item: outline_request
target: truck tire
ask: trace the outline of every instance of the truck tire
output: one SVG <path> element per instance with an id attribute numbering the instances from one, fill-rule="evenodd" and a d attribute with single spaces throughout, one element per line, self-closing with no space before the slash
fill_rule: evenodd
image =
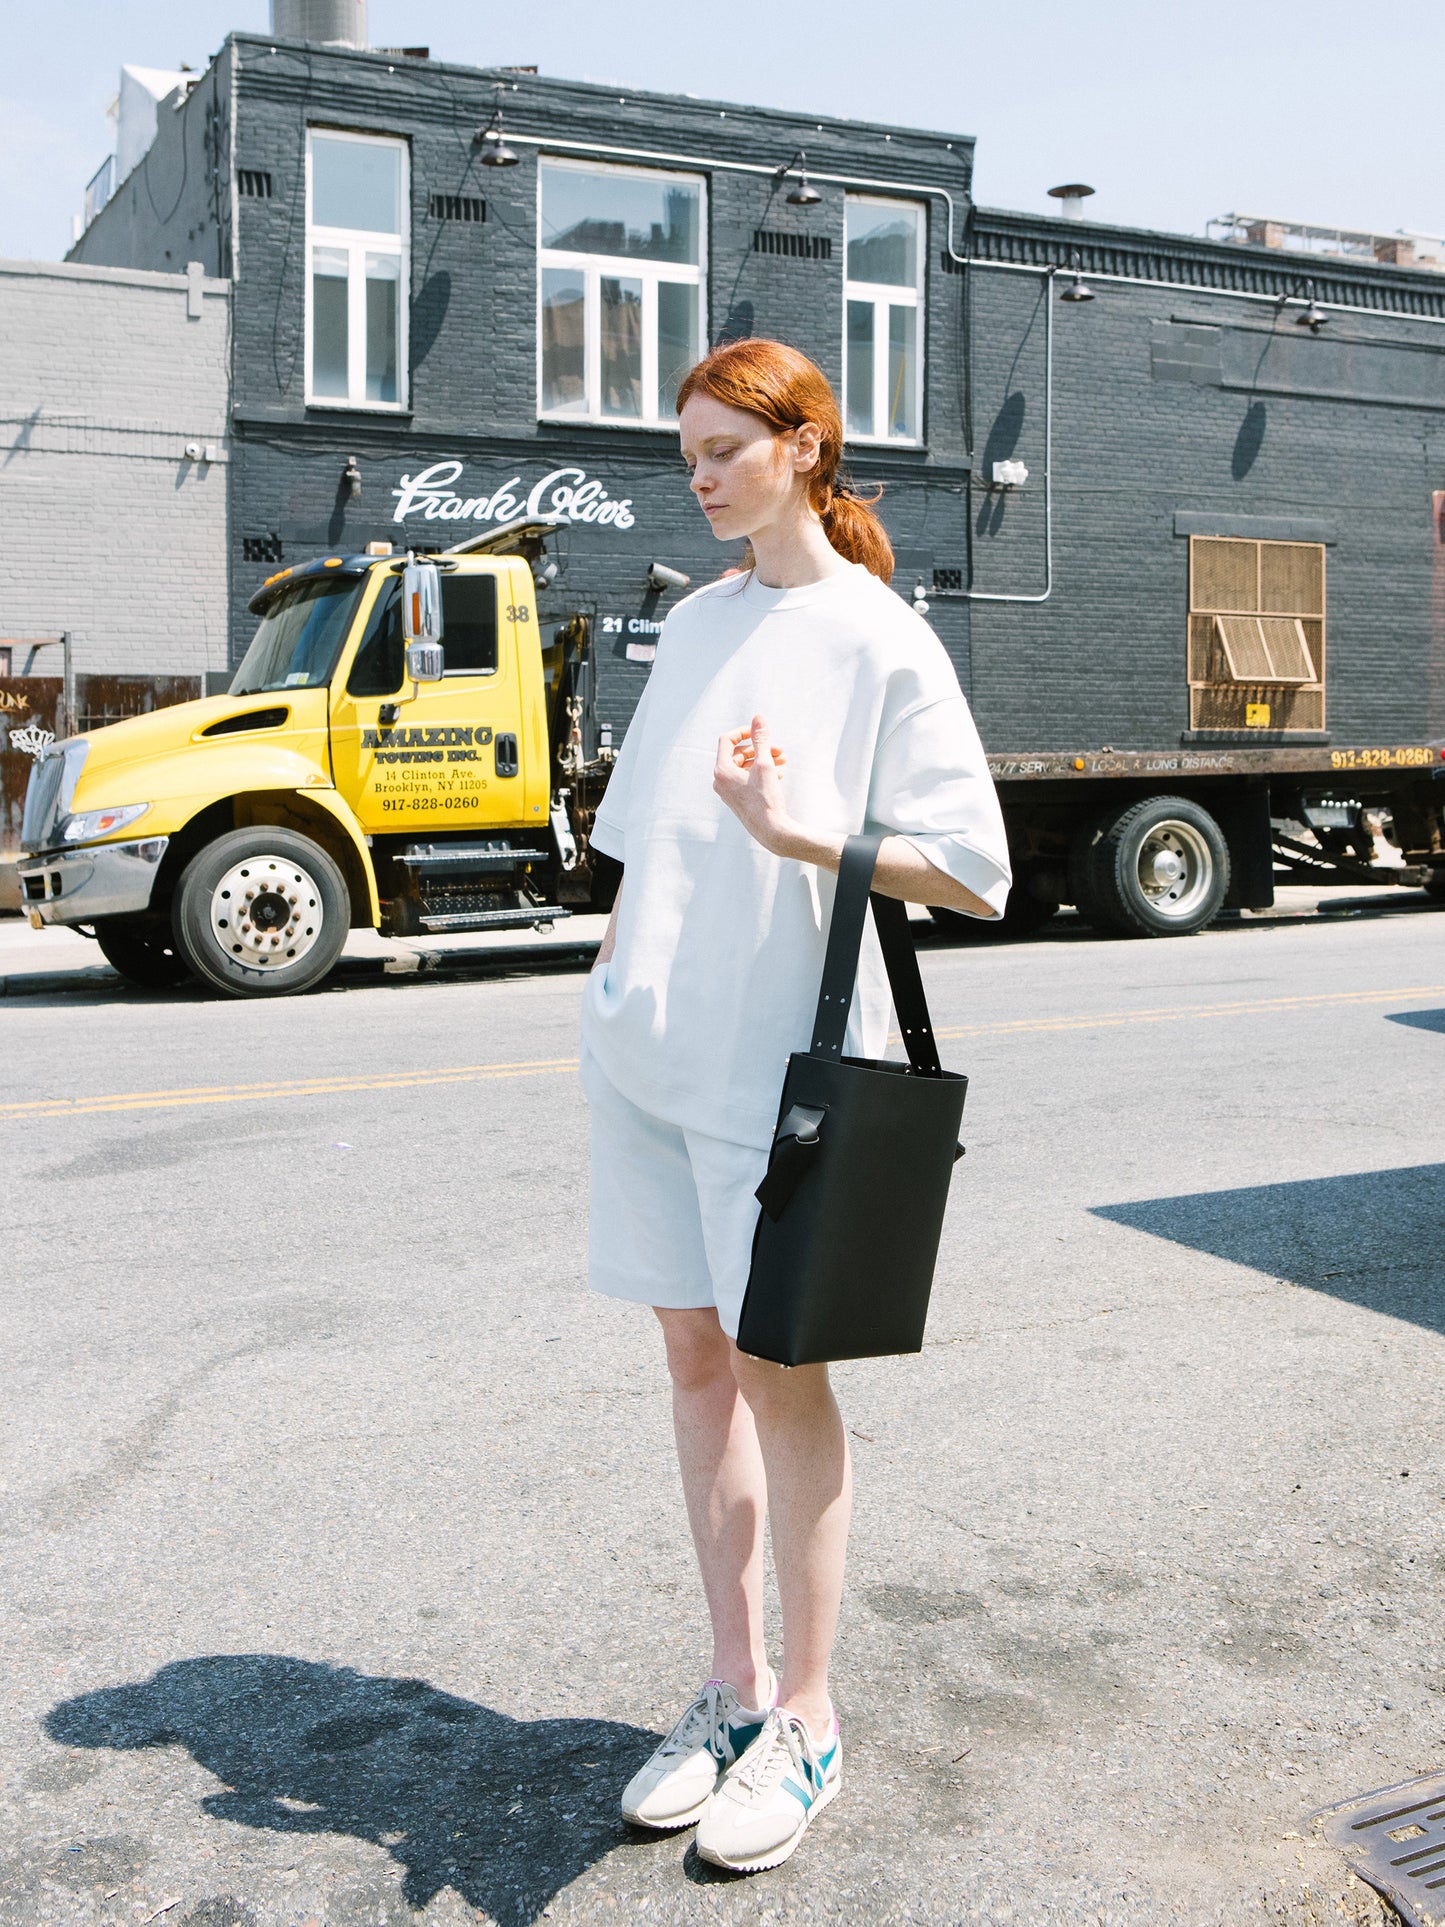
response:
<path id="1" fill-rule="evenodd" d="M 189 979 L 191 972 L 186 960 L 178 951 L 172 933 L 163 922 L 141 917 L 113 917 L 97 920 L 93 926 L 97 943 L 103 955 L 115 970 L 134 984 L 149 989 L 171 988 Z"/>
<path id="2" fill-rule="evenodd" d="M 1230 864 L 1227 842 L 1217 821 L 1198 804 L 1182 797 L 1159 796 L 1140 799 L 1112 817 L 1105 816 L 1081 834 L 1071 858 L 1070 881 L 1077 910 L 1101 934 L 1124 937 L 1163 937 L 1193 934 L 1207 926 L 1218 914 L 1229 888 Z"/>
<path id="3" fill-rule="evenodd" d="M 345 881 L 336 863 L 318 844 L 297 832 L 260 826 L 226 833 L 202 849 L 183 871 L 173 905 L 173 928 L 178 948 L 198 977 L 236 997 L 287 995 L 311 988 L 328 974 L 345 944 L 350 922 L 350 901 Z"/>

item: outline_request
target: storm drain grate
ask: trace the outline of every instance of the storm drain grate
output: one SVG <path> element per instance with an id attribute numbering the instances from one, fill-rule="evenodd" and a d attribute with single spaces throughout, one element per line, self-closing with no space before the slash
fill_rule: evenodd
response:
<path id="1" fill-rule="evenodd" d="M 1352 1868 L 1394 1906 L 1409 1927 L 1445 1927 L 1445 1771 L 1364 1794 L 1309 1815 L 1310 1823 L 1320 1823 L 1325 1840 L 1343 1853 Z"/>

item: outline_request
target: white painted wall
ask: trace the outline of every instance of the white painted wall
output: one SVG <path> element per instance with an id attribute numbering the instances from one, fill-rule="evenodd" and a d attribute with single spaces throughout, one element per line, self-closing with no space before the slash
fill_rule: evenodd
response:
<path id="1" fill-rule="evenodd" d="M 6 562 L 0 573 L 0 641 L 71 632 L 76 672 L 194 675 L 226 666 L 227 488 L 231 284 L 200 273 L 165 274 L 60 263 L 0 261 L 0 535 Z M 38 673 L 58 673 L 58 650 L 48 650 L 34 664 Z M 185 456 L 188 441 L 214 451 L 210 461 Z"/>

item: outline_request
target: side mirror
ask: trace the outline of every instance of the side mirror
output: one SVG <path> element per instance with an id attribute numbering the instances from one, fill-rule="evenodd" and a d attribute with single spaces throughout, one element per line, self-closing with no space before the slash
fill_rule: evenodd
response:
<path id="1" fill-rule="evenodd" d="M 444 672 L 444 649 L 440 643 L 428 641 L 409 642 L 406 648 L 406 674 L 413 683 L 432 682 L 442 679 Z"/>
<path id="2" fill-rule="evenodd" d="M 402 582 L 402 623 L 406 644 L 438 645 L 442 640 L 443 626 L 439 570 L 432 561 L 411 559 L 404 566 Z M 410 669 L 410 647 L 408 653 L 408 672 L 417 680 L 435 680 L 441 673 L 440 667 L 433 676 L 422 675 Z"/>

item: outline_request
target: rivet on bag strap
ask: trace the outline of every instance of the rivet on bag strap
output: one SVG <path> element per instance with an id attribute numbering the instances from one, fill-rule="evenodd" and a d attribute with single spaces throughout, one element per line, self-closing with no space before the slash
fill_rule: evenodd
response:
<path id="1" fill-rule="evenodd" d="M 812 1052 L 836 1060 L 841 1058 L 857 973 L 865 915 L 870 899 L 870 887 L 882 838 L 878 836 L 849 836 L 842 852 L 813 1032 Z M 917 1074 L 939 1076 L 941 1068 L 904 903 L 874 894 L 871 900 L 896 1012 L 911 1066 Z"/>

